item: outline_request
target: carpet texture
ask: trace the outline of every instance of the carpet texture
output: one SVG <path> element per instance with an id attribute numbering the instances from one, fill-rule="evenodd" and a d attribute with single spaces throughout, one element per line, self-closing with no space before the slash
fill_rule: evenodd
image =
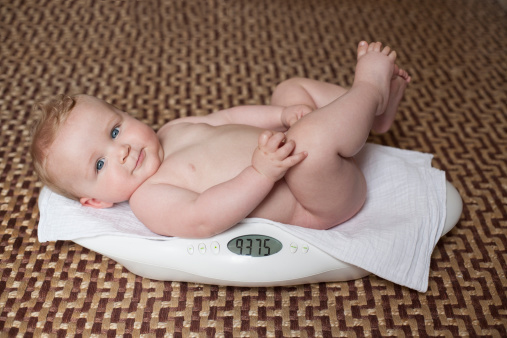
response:
<path id="1" fill-rule="evenodd" d="M 1 0 L 0 11 L 0 337 L 128 336 L 222 337 L 461 336 L 507 337 L 506 261 L 507 257 L 507 11 L 495 0 L 421 0 L 417 1 L 321 0 L 201 0 L 131 0 L 115 1 Z M 135 276 L 114 261 L 67 241 L 40 244 L 37 239 L 37 198 L 42 186 L 35 177 L 28 152 L 32 117 L 29 109 L 37 98 L 58 93 L 88 93 L 115 104 L 156 129 L 177 116 L 201 115 L 238 104 L 266 104 L 276 83 L 296 75 L 349 86 L 353 79 L 356 43 L 362 39 L 383 41 L 398 51 L 398 63 L 414 77 L 390 133 L 371 136 L 369 142 L 435 154 L 434 166 L 446 171 L 448 180 L 456 186 L 465 202 L 462 216 L 456 227 L 438 243 L 432 257 L 428 292 L 421 293 L 396 285 L 372 275 L 355 281 L 282 287 L 246 288 L 155 281 Z"/>

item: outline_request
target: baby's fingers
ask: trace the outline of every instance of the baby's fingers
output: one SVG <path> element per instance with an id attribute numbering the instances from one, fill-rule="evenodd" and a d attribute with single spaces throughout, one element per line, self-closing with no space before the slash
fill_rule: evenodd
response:
<path id="1" fill-rule="evenodd" d="M 278 147 L 279 149 L 281 145 L 285 138 L 285 136 L 283 133 L 279 132 L 271 136 L 269 140 L 267 142 L 266 147 L 271 151 L 277 151 Z"/>
<path id="2" fill-rule="evenodd" d="M 262 132 L 259 137 L 258 144 L 260 148 L 266 148 L 267 151 L 273 152 L 277 150 L 281 145 L 284 139 L 285 139 L 285 135 L 284 134 L 280 132 L 274 133 L 271 131 L 267 130 L 263 132 Z"/>
<path id="3" fill-rule="evenodd" d="M 294 141 L 293 140 L 289 140 L 284 143 L 283 144 L 276 152 L 277 154 L 280 159 L 283 159 L 287 157 L 292 153 L 295 148 L 296 145 Z"/>
<path id="4" fill-rule="evenodd" d="M 289 168 L 299 163 L 306 158 L 308 154 L 306 151 L 290 155 L 294 150 L 296 146 L 295 142 L 293 140 L 289 140 L 277 151 L 277 155 L 279 155 L 282 162 L 285 167 Z"/>
<path id="5" fill-rule="evenodd" d="M 263 147 L 267 145 L 268 141 L 270 140 L 273 135 L 272 131 L 266 130 L 259 135 L 258 143 L 259 147 Z"/>
<path id="6" fill-rule="evenodd" d="M 308 154 L 305 150 L 304 152 L 298 153 L 290 156 L 283 160 L 284 165 L 288 168 L 292 167 L 303 161 L 308 155 Z"/>

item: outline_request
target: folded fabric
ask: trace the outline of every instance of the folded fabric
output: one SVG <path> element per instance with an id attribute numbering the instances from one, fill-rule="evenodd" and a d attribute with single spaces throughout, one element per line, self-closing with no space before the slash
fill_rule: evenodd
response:
<path id="1" fill-rule="evenodd" d="M 367 144 L 356 157 L 359 165 L 364 173 L 368 187 L 366 203 L 358 214 L 348 221 L 328 230 L 315 230 L 265 220 L 277 226 L 319 248 L 335 258 L 357 266 L 388 280 L 423 292 L 427 291 L 431 254 L 443 231 L 446 214 L 446 185 L 444 172 L 431 167 L 432 155 L 418 152 L 371 144 Z M 174 238 L 157 235 L 144 226 L 134 215 L 126 201 L 108 209 L 95 209 L 81 206 L 79 202 L 70 200 L 55 193 L 44 187 L 39 198 L 40 219 L 38 227 L 39 242 L 59 240 L 67 240 L 104 235 L 132 236 L 151 239 L 170 240 Z"/>

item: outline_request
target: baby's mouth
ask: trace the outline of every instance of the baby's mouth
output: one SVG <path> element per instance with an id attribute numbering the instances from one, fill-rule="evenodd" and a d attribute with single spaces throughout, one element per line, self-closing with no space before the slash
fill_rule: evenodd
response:
<path id="1" fill-rule="evenodd" d="M 144 149 L 141 149 L 140 153 L 135 166 L 134 169 L 135 170 L 142 166 L 145 157 L 145 153 Z"/>

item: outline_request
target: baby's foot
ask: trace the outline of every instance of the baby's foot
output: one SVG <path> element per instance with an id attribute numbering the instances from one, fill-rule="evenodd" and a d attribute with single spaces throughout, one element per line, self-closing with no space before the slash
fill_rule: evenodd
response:
<path id="1" fill-rule="evenodd" d="M 398 106 L 400 102 L 403 97 L 405 90 L 408 84 L 411 80 L 411 78 L 405 70 L 398 68 L 395 64 L 395 69 L 392 80 L 391 80 L 389 97 L 386 108 L 383 114 L 380 115 L 375 118 L 372 128 L 372 130 L 378 133 L 383 133 L 387 132 L 390 128 L 395 118 L 397 112 Z"/>
<path id="2" fill-rule="evenodd" d="M 362 40 L 357 49 L 358 59 L 353 86 L 366 84 L 372 87 L 372 90 L 376 90 L 379 95 L 379 100 L 376 115 L 383 114 L 387 107 L 389 99 L 391 87 L 391 81 L 394 75 L 395 69 L 396 52 L 387 46 L 383 48 L 381 42 L 376 42 L 369 44 Z"/>

